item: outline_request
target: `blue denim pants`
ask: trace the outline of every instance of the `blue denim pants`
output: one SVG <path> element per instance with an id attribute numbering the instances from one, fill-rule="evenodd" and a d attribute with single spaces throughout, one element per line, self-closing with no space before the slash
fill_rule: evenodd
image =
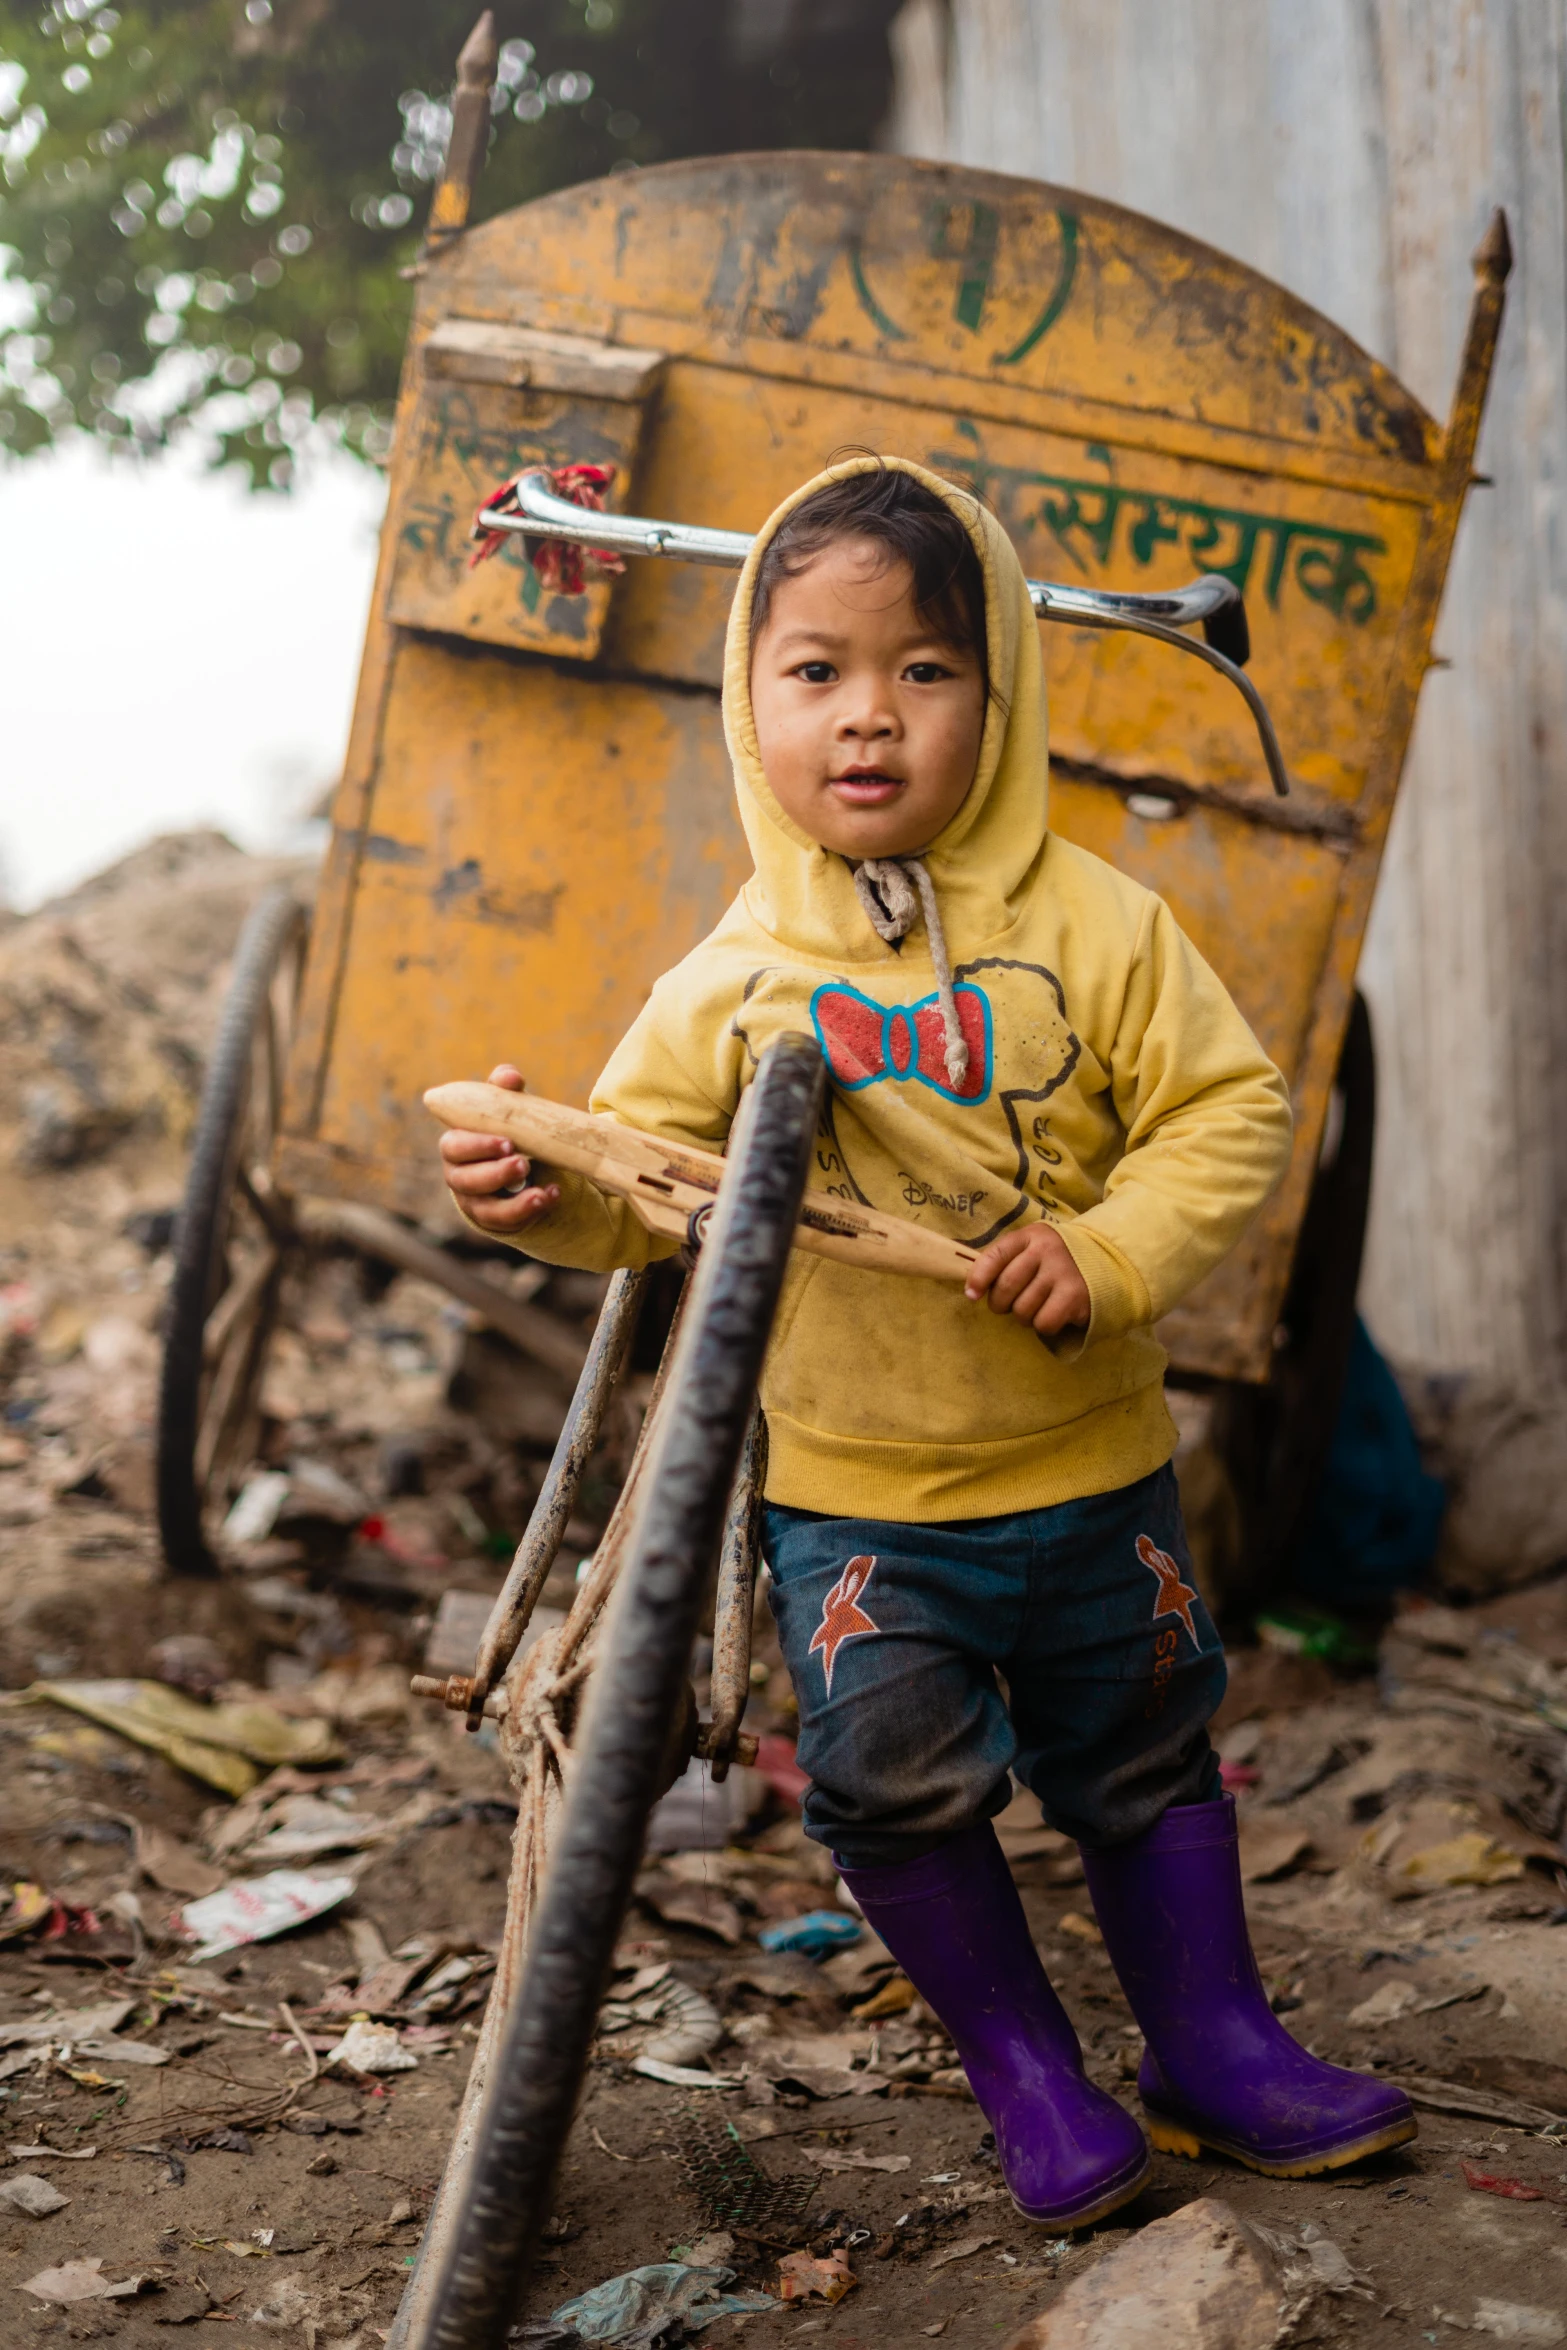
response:
<path id="1" fill-rule="evenodd" d="M 837 1518 L 768 1504 L 763 1548 L 772 1577 L 770 1599 L 800 1709 L 799 1763 L 812 1782 L 804 1807 L 806 1831 L 852 1869 L 913 1859 L 1008 1804 L 1010 1772 L 1039 1798 L 1048 1824 L 1091 1847 L 1113 1846 L 1145 1831 L 1173 1803 L 1205 1802 L 1220 1793 L 1218 1766 L 1205 1729 L 1226 1687 L 1222 1646 L 1194 1584 L 1173 1469 L 1167 1466 L 1129 1487 L 1015 1515 L 923 1525 Z"/>

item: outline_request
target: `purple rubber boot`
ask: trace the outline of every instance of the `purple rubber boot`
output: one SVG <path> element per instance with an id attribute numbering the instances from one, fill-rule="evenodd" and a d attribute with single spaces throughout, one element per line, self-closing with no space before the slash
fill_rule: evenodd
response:
<path id="1" fill-rule="evenodd" d="M 926 1856 L 895 1865 L 842 1871 L 865 1915 L 954 2041 L 975 2096 L 994 2133 L 1002 2175 L 1021 2214 L 1057 2230 L 1086 2226 L 1125 2204 L 1143 2185 L 1150 2159 L 1142 2130 L 1126 2111 L 1086 2079 L 1077 2035 L 1043 1972 L 1008 1865 L 989 1822 L 970 1828 Z"/>
<path id="2" fill-rule="evenodd" d="M 1153 2143 L 1160 2150 L 1196 2157 L 1205 2145 L 1271 2177 L 1300 2177 L 1332 2169 L 1414 2138 L 1417 2126 L 1408 2098 L 1393 2085 L 1310 2056 L 1273 2014 L 1254 1958 L 1245 1921 L 1234 1800 L 1227 1795 L 1213 1802 L 1170 1808 L 1152 1829 L 1123 1847 L 1081 1853 L 1098 1920 L 1124 1991 L 1146 2041 L 1138 2083 Z"/>

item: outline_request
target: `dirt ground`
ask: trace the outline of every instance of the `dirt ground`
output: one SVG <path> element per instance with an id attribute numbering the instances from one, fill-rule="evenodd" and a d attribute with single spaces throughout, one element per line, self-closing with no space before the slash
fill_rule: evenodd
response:
<path id="1" fill-rule="evenodd" d="M 234 913 L 262 876 L 210 838 L 0 936 L 0 1003 L 9 1013 L 0 1195 L 0 2303 L 0 2341 L 175 2341 L 371 2350 L 390 2325 L 442 2165 L 500 1934 L 514 1804 L 500 1752 L 406 1690 L 498 1586 L 558 1428 L 565 1394 L 426 1286 L 326 1253 L 297 1270 L 268 1377 L 256 1466 L 288 1488 L 266 1530 L 233 1542 L 221 1583 L 172 1585 L 161 1573 L 150 1501 L 157 1334 L 184 1143 Z M 801 1836 L 787 1771 L 792 1705 L 775 1650 L 759 1639 L 750 1726 L 770 1741 L 733 1796 L 675 1791 L 644 1872 L 525 2313 L 537 2318 L 602 2279 L 695 2250 L 775 2294 L 783 2252 L 845 2250 L 858 2282 L 845 2298 L 716 2321 L 703 2341 L 1002 2344 L 1132 2231 L 1206 2194 L 1287 2235 L 1314 2223 L 1348 2260 L 1306 2338 L 1413 2347 L 1464 2332 L 1567 2342 L 1567 1883 L 1560 1843 L 1567 1792 L 1567 1580 L 1546 1578 L 1473 1606 L 1412 1603 L 1352 1670 L 1238 1639 L 1219 1742 L 1240 1803 L 1254 1937 L 1275 2008 L 1313 2050 L 1414 2085 L 1422 2132 L 1411 2149 L 1319 2181 L 1265 2182 L 1227 2163 L 1156 2156 L 1150 2189 L 1106 2227 L 1064 2243 L 1016 2217 L 950 2047 L 872 1942 L 820 1961 L 761 1949 L 767 1926 L 840 1903 L 831 1870 Z M 1100 2082 L 1130 2101 L 1140 2043 L 1096 1934 L 1075 1854 L 1018 1801 L 1002 1826 L 1035 1935 Z M 229 1793 L 42 1689 L 112 1675 L 172 1686 L 216 1728 L 247 1700 L 304 1759 L 244 1764 Z M 200 1962 L 172 1922 L 186 1897 L 278 1866 L 353 1879 L 347 1899 L 295 1932 Z M 674 2087 L 632 2069 L 670 2022 L 675 1985 L 711 2001 L 723 2032 L 693 2063 L 734 2086 Z M 631 1431 L 624 1415 L 587 1490 L 544 1604 L 562 1609 L 603 1525 Z M 135 2293 L 59 2304 L 24 2289 L 44 2272 L 87 2259 Z M 404 2070 L 366 2073 L 333 2057 L 356 2014 L 390 2025 Z M 185 907 L 188 976 L 152 990 L 139 960 Z M 536 1292 L 567 1327 L 588 1327 L 596 1292 L 573 1276 Z M 44 2180 L 64 2201 L 41 2217 L 6 2205 L 18 2179 Z"/>

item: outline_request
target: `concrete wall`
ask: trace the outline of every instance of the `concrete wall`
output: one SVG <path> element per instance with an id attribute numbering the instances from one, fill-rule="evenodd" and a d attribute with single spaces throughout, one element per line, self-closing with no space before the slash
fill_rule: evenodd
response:
<path id="1" fill-rule="evenodd" d="M 1077 187 L 1139 208 L 1237 255 L 1320 306 L 1394 369 L 1439 417 L 1446 415 L 1471 288 L 1468 260 L 1496 203 L 1506 205 L 1517 259 L 1478 465 L 1496 484 L 1474 494 L 1460 533 L 1436 644 L 1453 666 L 1428 676 L 1363 964 L 1381 1066 L 1378 1169 L 1363 1303 L 1378 1338 L 1401 1362 L 1534 1391 L 1567 1387 L 1567 1152 L 1567 516 L 1567 220 L 1564 215 L 1567 0 L 949 0 L 909 0 L 894 34 L 900 77 L 891 144 Z"/>

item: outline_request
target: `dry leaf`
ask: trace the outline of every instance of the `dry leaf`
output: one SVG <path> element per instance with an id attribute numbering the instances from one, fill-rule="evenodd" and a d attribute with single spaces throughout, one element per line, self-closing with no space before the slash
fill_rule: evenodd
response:
<path id="1" fill-rule="evenodd" d="M 713 1935 L 730 1946 L 739 1945 L 745 1932 L 738 1909 L 716 1885 L 689 1883 L 665 1877 L 648 1880 L 638 1888 L 640 1898 L 648 1903 L 665 1922 L 686 1925 Z"/>
<path id="2" fill-rule="evenodd" d="M 147 1822 L 135 1822 L 135 1856 L 138 1867 L 156 1886 L 183 1899 L 198 1898 L 217 1890 L 224 1881 L 223 1873 L 167 1832 Z"/>
<path id="3" fill-rule="evenodd" d="M 1281 1822 L 1246 1824 L 1240 1828 L 1239 1843 L 1241 1872 L 1245 1882 L 1265 1882 L 1281 1878 L 1293 1871 L 1312 1850 L 1312 1840 L 1304 1830 Z"/>
<path id="4" fill-rule="evenodd" d="M 934 2269 L 968 2258 L 1000 2241 L 995 2235 L 984 2235 L 963 2240 L 939 2253 L 928 2265 Z"/>

